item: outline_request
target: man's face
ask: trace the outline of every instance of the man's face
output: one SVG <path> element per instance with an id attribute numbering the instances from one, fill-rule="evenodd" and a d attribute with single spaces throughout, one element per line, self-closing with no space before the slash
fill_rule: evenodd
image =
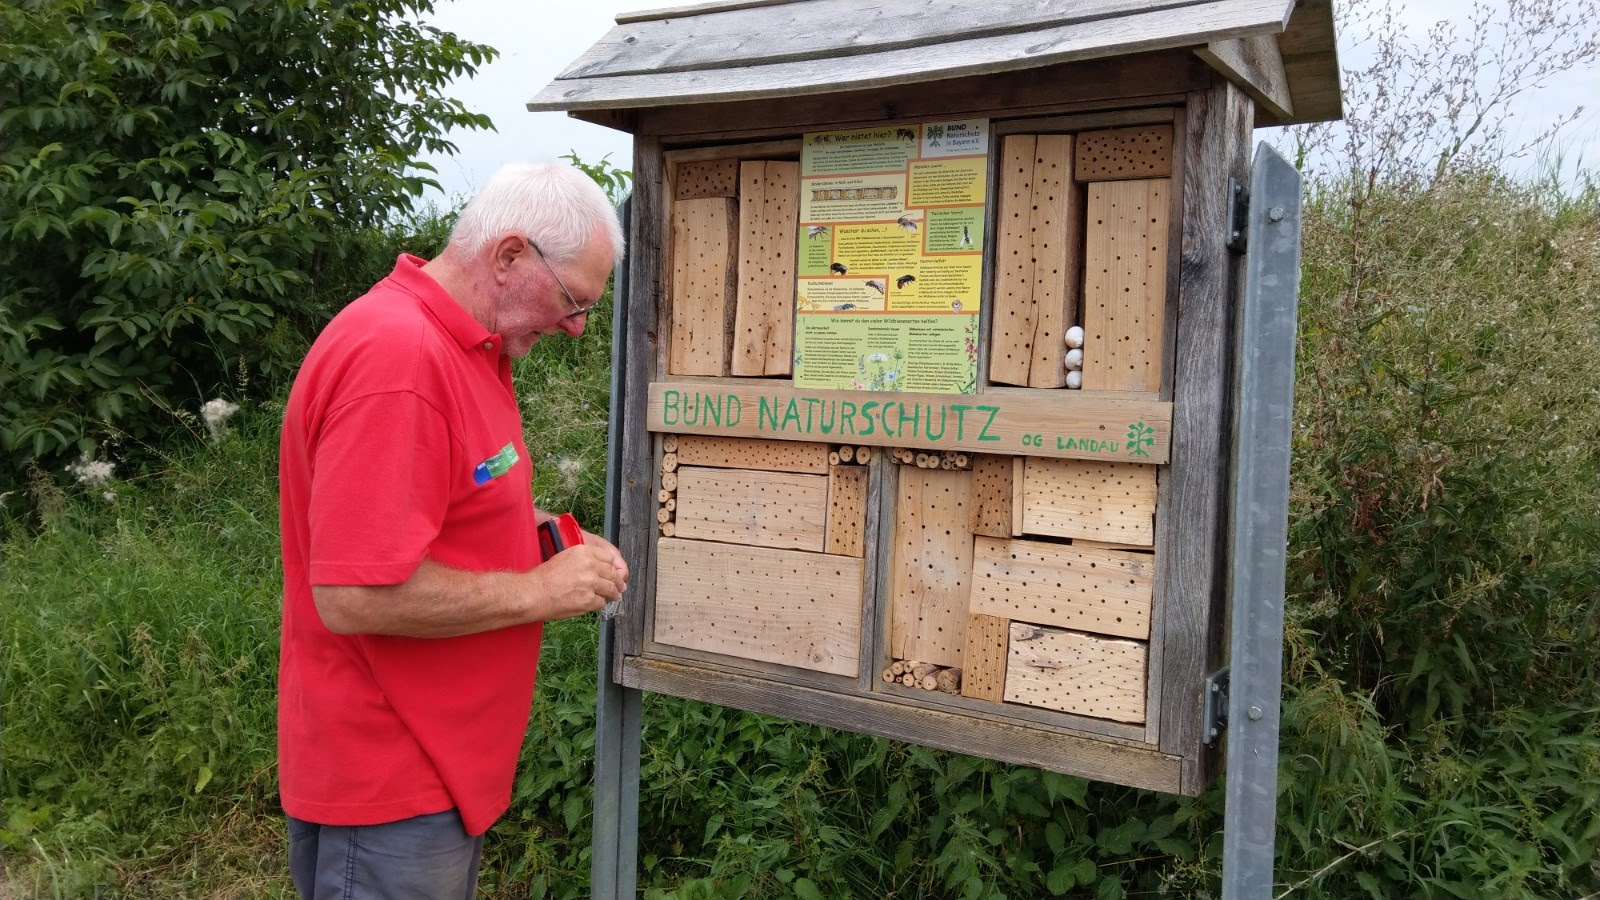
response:
<path id="1" fill-rule="evenodd" d="M 546 259 L 527 242 L 516 259 L 499 301 L 496 326 L 502 337 L 504 352 L 515 358 L 525 356 L 542 337 L 561 332 L 577 338 L 587 322 L 587 314 L 573 315 L 574 302 L 580 307 L 590 307 L 603 293 L 612 270 L 613 257 L 605 239 L 597 236 L 589 241 L 577 256 L 561 261 Z"/>

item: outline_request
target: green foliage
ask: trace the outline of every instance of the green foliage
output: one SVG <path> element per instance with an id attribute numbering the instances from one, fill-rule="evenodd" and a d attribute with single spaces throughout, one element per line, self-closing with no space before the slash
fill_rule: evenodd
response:
<path id="1" fill-rule="evenodd" d="M 444 136 L 451 127 L 489 128 L 488 119 L 439 94 L 451 78 L 476 71 L 495 51 L 414 22 L 430 0 L 381 0 L 358 4 L 313 0 L 271 3 L 231 0 L 111 3 L 28 0 L 0 5 L 0 130 L 0 191 L 8 198 L 0 225 L 0 446 L 16 467 L 33 457 L 52 467 L 114 433 L 147 439 L 167 421 L 151 410 L 197 407 L 241 365 L 276 378 L 298 365 L 302 333 L 321 320 L 317 282 L 342 267 L 334 236 L 401 214 L 430 180 L 418 155 L 455 149 Z M 0 473 L 0 485 L 15 481 L 20 468 Z"/>

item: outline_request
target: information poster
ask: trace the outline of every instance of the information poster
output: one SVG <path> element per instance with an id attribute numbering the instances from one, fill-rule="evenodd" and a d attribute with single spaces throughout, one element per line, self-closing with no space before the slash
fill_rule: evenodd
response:
<path id="1" fill-rule="evenodd" d="M 989 121 L 979 118 L 804 134 L 802 154 L 794 377 L 795 387 L 970 394 L 976 391 L 978 329 L 984 237 Z"/>

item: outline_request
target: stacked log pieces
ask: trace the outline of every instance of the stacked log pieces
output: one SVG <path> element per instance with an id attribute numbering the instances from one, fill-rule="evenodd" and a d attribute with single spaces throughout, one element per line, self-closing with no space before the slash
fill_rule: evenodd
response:
<path id="1" fill-rule="evenodd" d="M 866 465 L 870 463 L 873 453 L 872 449 L 867 446 L 860 446 L 842 445 L 829 452 L 829 465 L 852 464 Z"/>
<path id="2" fill-rule="evenodd" d="M 971 469 L 971 460 L 969 454 L 959 451 L 914 450 L 905 448 L 896 448 L 889 451 L 890 457 L 896 464 L 907 465 L 914 465 L 920 468 L 965 471 Z"/>
<path id="3" fill-rule="evenodd" d="M 904 686 L 930 691 L 938 691 L 950 694 L 960 694 L 961 667 L 943 667 L 930 663 L 914 660 L 895 660 L 881 672 L 881 681 L 891 684 L 898 683 Z"/>
<path id="4" fill-rule="evenodd" d="M 658 493 L 658 508 L 657 517 L 660 533 L 666 537 L 672 537 L 676 535 L 675 513 L 677 505 L 675 495 L 678 479 L 676 474 L 677 462 L 676 452 L 678 439 L 673 435 L 665 435 L 662 439 L 663 456 L 662 461 L 661 487 Z"/>

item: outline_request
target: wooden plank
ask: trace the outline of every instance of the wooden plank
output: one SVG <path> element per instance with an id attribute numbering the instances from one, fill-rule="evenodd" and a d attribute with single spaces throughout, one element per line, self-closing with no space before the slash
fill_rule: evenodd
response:
<path id="1" fill-rule="evenodd" d="M 1072 733 L 1068 729 L 1011 724 L 938 709 L 787 684 L 706 668 L 630 657 L 624 662 L 622 682 L 628 687 L 732 707 L 1022 765 L 1043 768 L 1080 777 L 1172 793 L 1180 790 L 1181 757 Z"/>
<path id="2" fill-rule="evenodd" d="M 799 176 L 799 163 L 783 161 L 747 161 L 739 164 L 740 176 L 738 272 L 733 354 L 730 362 L 733 376 L 789 375 L 792 369 Z"/>
<path id="3" fill-rule="evenodd" d="M 1278 44 L 1290 90 L 1294 118 L 1285 124 L 1339 120 L 1342 116 L 1342 90 L 1331 0 L 1302 0 L 1296 4 Z"/>
<path id="4" fill-rule="evenodd" d="M 1083 390 L 1158 391 L 1161 386 L 1166 293 L 1169 203 L 1167 178 L 1096 183 L 1089 185 L 1086 221 L 1085 306 L 1085 338 L 1082 384 Z"/>
<path id="5" fill-rule="evenodd" d="M 961 663 L 962 671 L 961 695 L 971 698 L 999 702 L 1004 699 L 1004 685 L 1008 651 L 1010 622 L 1005 619 L 983 614 L 969 614 Z"/>
<path id="6" fill-rule="evenodd" d="M 1012 622 L 1004 700 L 1122 722 L 1142 722 L 1145 714 L 1145 644 L 1133 641 L 1118 640 Z"/>
<path id="7" fill-rule="evenodd" d="M 1211 42 L 1195 51 L 1198 56 L 1253 98 L 1262 114 L 1255 117 L 1258 126 L 1290 121 L 1294 118 L 1292 101 L 1277 38 L 1269 35 L 1253 35 L 1247 37 Z"/>
<path id="8" fill-rule="evenodd" d="M 1071 540 L 1071 547 L 1087 550 L 1109 550 L 1147 554 L 1154 552 L 1152 547 L 1138 547 L 1106 541 L 1100 541 L 1077 538 Z M 1158 477 L 1157 505 L 1159 509 L 1159 500 L 1160 494 Z"/>
<path id="9" fill-rule="evenodd" d="M 1171 176 L 1173 157 L 1173 129 L 1166 125 L 1147 125 L 1082 133 L 1078 137 L 1074 161 L 1074 178 L 1086 182 L 1163 178 Z"/>
<path id="10" fill-rule="evenodd" d="M 891 615 L 891 655 L 898 659 L 913 659 L 945 666 L 961 665 L 970 592 L 972 537 L 967 530 L 970 495 L 970 473 L 900 466 L 889 596 Z"/>
<path id="11" fill-rule="evenodd" d="M 1143 725 L 1086 717 L 1059 711 L 1001 702 L 1004 697 L 993 700 L 971 698 L 936 690 L 931 691 L 905 686 L 898 682 L 882 683 L 880 667 L 878 684 L 874 685 L 873 693 L 877 696 L 924 708 L 936 707 L 945 711 L 966 714 L 970 719 L 1047 728 L 1082 736 L 1091 735 L 1099 739 L 1143 749 L 1153 748 L 1154 742 L 1148 739 L 1148 729 Z M 816 676 L 825 680 L 832 676 Z"/>
<path id="12" fill-rule="evenodd" d="M 1034 162 L 1037 151 L 1037 137 L 1033 135 L 1010 135 L 1002 141 L 1000 169 L 998 225 L 989 366 L 990 381 L 1027 386 L 1037 315 L 1033 292 L 1035 282 L 1032 225 Z"/>
<path id="13" fill-rule="evenodd" d="M 908 392 L 892 394 L 794 388 L 780 384 L 747 384 L 738 381 L 699 379 L 651 383 L 649 430 L 660 432 L 816 442 L 822 440 L 879 447 L 906 447 L 1048 457 L 1138 461 L 1159 464 L 1168 460 L 1170 404 L 1153 399 L 1096 396 L 1093 392 L 1004 391 L 969 397 Z"/>
<path id="14" fill-rule="evenodd" d="M 752 470 L 689 467 L 679 469 L 676 516 L 677 536 L 682 538 L 821 552 L 824 548 L 827 513 L 828 478 L 822 476 Z"/>
<path id="15" fill-rule="evenodd" d="M 1153 545 L 1156 504 L 1156 468 L 1149 465 L 1029 458 L 1025 463 L 1023 479 L 1023 526 L 1020 533 L 1107 541 L 1146 548 Z"/>
<path id="16" fill-rule="evenodd" d="M 1018 621 L 1143 640 L 1148 638 L 1153 586 L 1154 562 L 1150 554 L 1091 549 L 1034 541 L 998 539 L 978 536 L 975 543 L 971 613 Z"/>
<path id="17" fill-rule="evenodd" d="M 824 443 L 681 435 L 678 439 L 676 454 L 680 466 L 704 466 L 720 468 L 735 468 L 790 472 L 804 474 L 825 474 L 829 471 L 828 444 Z"/>
<path id="18" fill-rule="evenodd" d="M 730 199 L 708 198 L 674 202 L 672 217 L 672 281 L 671 306 L 672 324 L 669 372 L 682 375 L 728 375 L 729 345 L 733 326 L 737 232 L 736 202 Z"/>
<path id="19" fill-rule="evenodd" d="M 1021 536 L 1024 532 L 1023 510 L 1025 505 L 1023 492 L 1025 469 L 1028 458 L 1021 456 L 1013 457 L 1013 463 L 1011 476 L 1012 494 L 1012 503 L 1011 536 Z"/>
<path id="20" fill-rule="evenodd" d="M 654 640 L 661 643 L 843 675 L 857 674 L 862 604 L 862 567 L 859 559 L 765 548 L 741 547 L 664 538 L 659 543 Z"/>
<path id="21" fill-rule="evenodd" d="M 1282 32 L 1294 0 L 1055 0 L 1051 24 L 1031 24 L 1008 5 L 985 6 L 998 14 L 999 34 L 970 27 L 977 8 L 943 0 L 960 9 L 947 15 L 936 14 L 924 4 L 900 7 L 907 19 L 954 29 L 933 53 L 927 47 L 926 27 L 910 28 L 903 40 L 885 40 L 885 35 L 902 34 L 900 20 L 885 30 L 853 0 L 822 0 L 813 6 L 837 5 L 835 16 L 807 8 L 803 23 L 782 26 L 765 17 L 753 37 L 724 19 L 713 32 L 703 31 L 706 22 L 693 18 L 618 27 L 525 105 L 532 111 L 566 110 L 590 107 L 647 106 L 715 98 L 727 100 L 806 93 L 825 87 L 837 90 L 1024 69 L 1073 60 L 1113 56 L 1161 48 L 1193 46 L 1246 34 Z M 817 34 L 823 45 L 814 46 L 800 35 Z M 649 29 L 643 39 L 630 29 Z M 1177 16 L 1167 7 L 1184 9 Z"/>
<path id="22" fill-rule="evenodd" d="M 1065 330 L 1076 323 L 1078 273 L 1082 235 L 1081 202 L 1082 190 L 1072 176 L 1073 137 L 1069 135 L 1039 135 L 1037 141 L 1033 175 L 1032 252 L 1034 263 L 1032 294 L 1037 315 L 1027 384 L 1032 387 L 1056 388 L 1065 386 Z"/>
<path id="23" fill-rule="evenodd" d="M 1013 484 L 1012 476 L 1013 458 L 979 453 L 971 458 L 972 486 L 972 501 L 969 529 L 973 534 L 1002 538 L 1012 537 Z"/>
<path id="24" fill-rule="evenodd" d="M 831 466 L 828 477 L 827 512 L 824 552 L 831 554 L 858 557 L 864 556 L 869 467 L 857 465 Z"/>
<path id="25" fill-rule="evenodd" d="M 698 161 L 688 161 L 677 164 L 674 175 L 674 199 L 679 201 L 694 199 L 717 198 L 730 198 L 738 196 L 738 160 L 729 158 Z"/>

